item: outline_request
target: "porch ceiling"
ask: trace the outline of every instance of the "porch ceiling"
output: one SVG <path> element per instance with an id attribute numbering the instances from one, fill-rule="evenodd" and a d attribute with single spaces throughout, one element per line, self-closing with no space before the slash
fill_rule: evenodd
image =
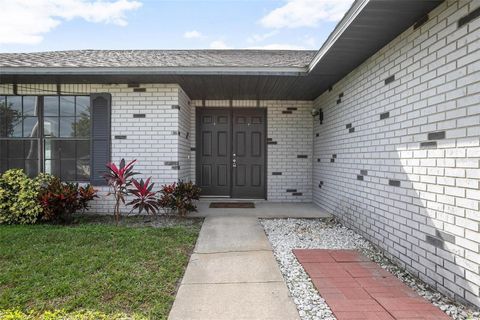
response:
<path id="1" fill-rule="evenodd" d="M 352 7 L 335 29 L 309 65 L 304 67 L 295 66 L 277 67 L 202 67 L 176 67 L 160 68 L 143 66 L 139 68 L 123 67 L 90 67 L 86 68 L 70 67 L 11 67 L 0 64 L 0 83 L 173 83 L 178 83 L 187 93 L 191 99 L 267 99 L 290 100 L 313 100 L 335 83 L 442 2 L 444 0 L 356 0 Z"/>

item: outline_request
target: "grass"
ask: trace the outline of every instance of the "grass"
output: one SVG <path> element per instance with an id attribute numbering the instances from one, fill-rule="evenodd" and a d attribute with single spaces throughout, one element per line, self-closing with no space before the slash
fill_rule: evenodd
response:
<path id="1" fill-rule="evenodd" d="M 135 228 L 96 224 L 84 224 L 70 227 L 45 225 L 23 226 L 0 226 L 0 310 L 16 308 L 25 312 L 33 311 L 40 313 L 50 310 L 62 309 L 66 312 L 74 312 L 80 310 L 88 310 L 114 316 L 121 313 L 134 317 L 153 319 L 163 319 L 167 317 L 175 296 L 178 282 L 181 278 L 198 235 L 200 223 L 190 225 L 155 228 Z"/>

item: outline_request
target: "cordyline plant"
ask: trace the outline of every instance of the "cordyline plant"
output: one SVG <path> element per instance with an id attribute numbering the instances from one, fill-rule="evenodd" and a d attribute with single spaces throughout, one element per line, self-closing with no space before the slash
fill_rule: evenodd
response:
<path id="1" fill-rule="evenodd" d="M 72 221 L 72 215 L 79 210 L 86 211 L 89 206 L 89 202 L 98 197 L 96 194 L 97 192 L 91 185 L 79 186 L 78 183 L 63 182 L 57 177 L 49 177 L 45 176 L 45 185 L 41 190 L 38 197 L 43 210 L 42 219 L 46 221 L 50 221 L 67 223 Z"/>
<path id="2" fill-rule="evenodd" d="M 201 189 L 190 181 L 191 182 L 187 182 L 179 181 L 178 183 L 174 183 L 170 185 L 164 185 L 160 191 L 161 195 L 159 201 L 159 205 L 166 210 L 177 212 L 181 217 L 185 217 L 187 213 L 196 210 L 196 206 L 194 205 L 194 201 L 199 199 Z"/>
<path id="3" fill-rule="evenodd" d="M 128 188 L 132 185 L 133 181 L 133 176 L 139 173 L 133 172 L 133 165 L 136 161 L 135 159 L 127 164 L 123 158 L 120 162 L 119 168 L 114 163 L 110 163 L 106 165 L 108 170 L 104 177 L 111 189 L 108 195 L 113 194 L 115 198 L 115 202 L 114 213 L 116 223 L 118 224 L 120 217 L 120 203 L 125 204 L 125 198 L 129 192 Z"/>
<path id="4" fill-rule="evenodd" d="M 132 211 L 138 209 L 140 215 L 144 209 L 148 214 L 156 215 L 158 211 L 159 207 L 158 201 L 156 197 L 157 192 L 152 192 L 153 187 L 155 183 L 150 183 L 150 177 L 145 182 L 142 178 L 139 182 L 133 178 L 132 182 L 135 188 L 133 189 L 129 189 L 129 193 L 133 194 L 136 198 L 126 205 L 132 205 Z"/>

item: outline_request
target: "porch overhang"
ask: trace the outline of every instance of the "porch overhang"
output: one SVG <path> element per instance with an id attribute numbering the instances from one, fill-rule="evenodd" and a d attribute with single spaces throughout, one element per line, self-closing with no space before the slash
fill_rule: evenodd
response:
<path id="1" fill-rule="evenodd" d="M 444 0 L 356 0 L 353 5 L 309 64 L 304 67 L 162 67 L 40 67 L 0 67 L 0 83 L 27 84 L 44 83 L 48 84 L 87 83 L 177 83 L 184 89 L 191 99 L 263 99 L 286 100 L 313 100 L 371 56 L 398 35 L 423 17 Z"/>

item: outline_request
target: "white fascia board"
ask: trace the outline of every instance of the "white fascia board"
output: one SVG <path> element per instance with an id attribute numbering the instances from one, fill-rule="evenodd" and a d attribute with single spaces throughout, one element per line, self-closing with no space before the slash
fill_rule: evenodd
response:
<path id="1" fill-rule="evenodd" d="M 29 75 L 290 75 L 295 76 L 302 75 L 306 75 L 307 71 L 307 67 L 0 67 L 0 78 L 2 74 Z"/>

